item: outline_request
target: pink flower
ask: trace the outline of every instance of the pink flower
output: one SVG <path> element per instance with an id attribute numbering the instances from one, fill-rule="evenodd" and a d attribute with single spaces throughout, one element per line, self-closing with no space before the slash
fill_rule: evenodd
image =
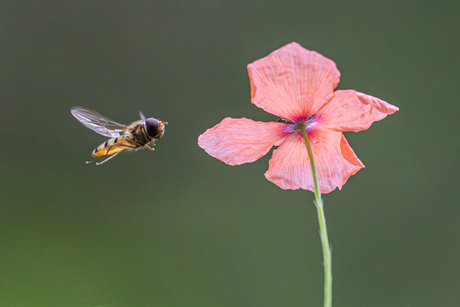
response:
<path id="1" fill-rule="evenodd" d="M 337 187 L 341 189 L 349 177 L 365 166 L 355 154 L 342 133 L 348 131 L 358 132 L 369 128 L 372 123 L 398 111 L 398 108 L 375 97 L 352 90 L 334 90 L 339 83 L 340 73 L 333 61 L 314 51 L 310 51 L 293 42 L 248 65 L 251 89 L 251 100 L 257 107 L 282 118 L 282 122 L 259 122 L 244 118 L 236 119 L 226 117 L 222 122 L 200 135 L 198 143 L 208 154 L 230 165 L 237 165 L 254 161 L 265 155 L 274 145 L 279 147 L 273 151 L 265 177 L 283 189 L 304 189 L 314 191 L 314 187 L 308 154 L 298 124 L 305 124 L 313 154 L 321 193 L 329 193 Z"/>

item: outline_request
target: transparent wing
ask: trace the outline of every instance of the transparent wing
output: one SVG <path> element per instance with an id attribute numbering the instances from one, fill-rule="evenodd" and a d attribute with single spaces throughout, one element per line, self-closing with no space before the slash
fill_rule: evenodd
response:
<path id="1" fill-rule="evenodd" d="M 139 111 L 140 118 L 145 121 L 146 119 L 146 118 L 143 112 L 141 111 Z"/>
<path id="2" fill-rule="evenodd" d="M 116 122 L 109 118 L 104 116 L 97 112 L 83 107 L 76 106 L 76 107 L 71 108 L 71 112 L 74 117 L 81 123 L 86 127 L 96 132 L 97 133 L 107 137 L 116 137 L 120 136 L 120 132 L 125 130 L 128 128 L 124 125 Z"/>

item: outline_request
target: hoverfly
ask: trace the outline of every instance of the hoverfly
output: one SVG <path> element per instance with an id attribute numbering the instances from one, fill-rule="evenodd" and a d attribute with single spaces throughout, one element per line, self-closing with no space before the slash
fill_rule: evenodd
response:
<path id="1" fill-rule="evenodd" d="M 150 150 L 154 150 L 155 141 L 161 138 L 165 130 L 165 126 L 169 123 L 153 118 L 146 118 L 140 110 L 140 120 L 135 121 L 129 125 L 124 125 L 104 116 L 97 112 L 83 107 L 75 106 L 71 110 L 72 115 L 81 123 L 86 127 L 103 136 L 111 138 L 98 146 L 91 154 L 96 159 L 85 163 L 90 163 L 96 161 L 97 166 L 113 158 L 120 152 L 126 149 L 131 149 L 146 148 Z"/>

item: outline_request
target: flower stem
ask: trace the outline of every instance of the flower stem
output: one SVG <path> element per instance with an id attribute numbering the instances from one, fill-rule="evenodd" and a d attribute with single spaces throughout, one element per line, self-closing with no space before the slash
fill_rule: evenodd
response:
<path id="1" fill-rule="evenodd" d="M 326 219 L 325 219 L 323 203 L 321 198 L 321 194 L 319 188 L 318 179 L 316 173 L 312 150 L 310 145 L 306 128 L 305 124 L 299 124 L 300 129 L 307 149 L 311 166 L 313 179 L 314 183 L 315 193 L 315 201 L 314 201 L 317 211 L 320 229 L 320 237 L 322 245 L 323 254 L 324 276 L 325 274 L 324 287 L 324 307 L 332 307 L 332 282 L 331 259 L 331 254 L 327 232 Z"/>

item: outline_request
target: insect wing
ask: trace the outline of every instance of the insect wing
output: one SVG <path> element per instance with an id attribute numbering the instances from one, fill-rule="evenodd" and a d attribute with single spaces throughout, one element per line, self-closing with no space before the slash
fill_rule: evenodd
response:
<path id="1" fill-rule="evenodd" d="M 139 111 L 140 118 L 145 121 L 146 119 L 146 118 L 143 112 L 141 111 Z"/>
<path id="2" fill-rule="evenodd" d="M 97 112 L 89 109 L 77 106 L 72 108 L 71 111 L 72 115 L 82 124 L 86 127 L 94 131 L 99 134 L 111 138 L 120 136 L 120 132 L 125 130 L 128 128 L 124 125 L 116 122 L 109 118 L 104 116 Z"/>

